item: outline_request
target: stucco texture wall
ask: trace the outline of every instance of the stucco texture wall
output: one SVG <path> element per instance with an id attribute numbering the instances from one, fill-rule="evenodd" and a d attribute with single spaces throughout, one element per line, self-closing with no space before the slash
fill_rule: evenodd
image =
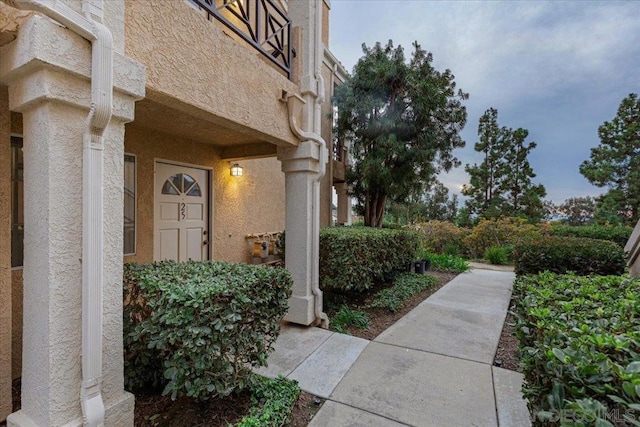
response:
<path id="1" fill-rule="evenodd" d="M 281 145 L 297 145 L 298 141 L 289 128 L 286 104 L 279 101 L 283 91 L 298 93 L 297 86 L 262 60 L 256 50 L 248 48 L 227 35 L 215 24 L 207 20 L 205 15 L 193 7 L 186 1 L 168 1 L 154 2 L 152 8 L 147 0 L 131 0 L 126 2 L 126 54 L 147 67 L 147 86 L 149 94 L 156 94 L 156 100 L 190 114 L 199 115 L 205 114 L 212 123 L 246 134 L 259 140 Z"/>
<path id="2" fill-rule="evenodd" d="M 11 367 L 12 345 L 12 331 L 11 250 L 10 244 L 11 240 L 10 225 L 11 218 L 10 201 L 11 166 L 10 149 L 10 115 L 8 103 L 8 94 L 6 86 L 0 86 L 0 422 L 11 412 L 11 388 L 12 372 Z"/>
<path id="3" fill-rule="evenodd" d="M 284 229 L 285 206 L 284 176 L 280 168 L 280 162 L 273 158 L 246 160 L 238 161 L 244 169 L 244 177 L 231 177 L 229 171 L 229 161 L 220 159 L 217 147 L 171 136 L 148 128 L 138 126 L 134 123 L 126 126 L 125 141 L 125 153 L 136 155 L 137 195 L 137 226 L 136 255 L 123 257 L 125 262 L 153 262 L 154 204 L 154 167 L 156 159 L 212 169 L 212 203 L 211 210 L 212 259 L 236 262 L 249 262 L 249 254 L 245 234 L 270 231 L 280 231 Z"/>

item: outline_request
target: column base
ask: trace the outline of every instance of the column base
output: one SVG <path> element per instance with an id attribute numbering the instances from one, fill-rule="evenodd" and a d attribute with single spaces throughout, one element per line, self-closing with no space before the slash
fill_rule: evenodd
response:
<path id="1" fill-rule="evenodd" d="M 134 413 L 135 399 L 133 394 L 125 391 L 121 394 L 120 399 L 108 401 L 105 405 L 105 426 L 122 427 L 134 426 Z M 11 414 L 7 418 L 7 427 L 40 427 L 23 411 L 21 410 Z M 79 427 L 83 425 L 83 420 L 79 418 L 65 424 L 61 427 Z"/>
<path id="2" fill-rule="evenodd" d="M 302 325 L 307 326 L 311 325 L 315 320 L 314 302 L 315 298 L 313 295 L 299 296 L 294 295 L 289 300 L 289 308 L 287 313 L 284 318 L 285 321 Z"/>

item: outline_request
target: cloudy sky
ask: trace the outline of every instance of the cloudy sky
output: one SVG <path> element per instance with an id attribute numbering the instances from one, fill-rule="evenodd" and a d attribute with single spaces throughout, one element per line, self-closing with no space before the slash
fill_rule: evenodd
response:
<path id="1" fill-rule="evenodd" d="M 539 144 L 528 157 L 537 176 L 534 181 L 546 186 L 548 199 L 561 202 L 570 197 L 602 194 L 604 190 L 590 185 L 578 170 L 580 163 L 589 158 L 590 148 L 598 146 L 597 126 L 614 117 L 621 100 L 630 93 L 640 93 L 640 1 L 446 1 L 406 0 L 331 0 L 330 49 L 350 72 L 362 54 L 361 43 L 371 46 L 377 41 L 385 43 L 390 39 L 404 47 L 408 57 L 414 40 L 433 54 L 435 67 L 440 70 L 451 69 L 456 78 L 457 86 L 471 95 L 467 103 L 468 121 L 462 135 L 467 143 L 465 148 L 455 151 L 463 166 L 440 178 L 452 191 L 458 192 L 461 185 L 469 182 L 464 163 L 481 163 L 481 156 L 472 149 L 477 138 L 478 118 L 490 107 L 497 108 L 499 125 L 514 128 L 522 127 L 529 130 L 529 140 Z"/>

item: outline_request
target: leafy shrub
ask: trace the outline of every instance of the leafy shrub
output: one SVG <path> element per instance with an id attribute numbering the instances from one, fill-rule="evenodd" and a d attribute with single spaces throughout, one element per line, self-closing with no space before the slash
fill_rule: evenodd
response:
<path id="1" fill-rule="evenodd" d="M 287 425 L 294 405 L 301 391 L 296 381 L 285 378 L 281 376 L 273 379 L 266 378 L 255 375 L 249 386 L 252 406 L 249 416 L 243 418 L 240 422 L 236 424 L 236 427 L 248 427 L 281 426 Z"/>
<path id="2" fill-rule="evenodd" d="M 585 420 L 585 424 L 561 424 L 577 425 L 613 426 L 613 420 L 607 420 L 607 416 L 615 415 L 621 425 L 636 425 L 628 417 L 635 411 L 636 418 L 640 410 L 640 317 L 638 311 L 640 296 L 640 280 L 617 276 L 600 276 L 582 277 L 571 274 L 562 276 L 546 272 L 538 275 L 519 276 L 514 285 L 513 299 L 515 303 L 516 334 L 520 342 L 520 361 L 525 378 L 523 390 L 538 425 L 560 425 L 559 414 L 572 414 Z"/>
<path id="3" fill-rule="evenodd" d="M 464 258 L 448 255 L 427 254 L 422 257 L 431 261 L 431 269 L 436 271 L 449 272 L 455 272 L 460 273 L 469 270 L 470 266 Z"/>
<path id="4" fill-rule="evenodd" d="M 331 317 L 330 323 L 334 330 L 341 333 L 345 333 L 346 332 L 345 328 L 352 326 L 361 329 L 366 329 L 369 325 L 369 319 L 364 312 L 353 310 L 344 304 L 333 317 Z"/>
<path id="5" fill-rule="evenodd" d="M 283 269 L 218 262 L 194 262 L 180 263 L 166 261 L 147 265 L 127 264 L 124 270 L 124 316 L 125 382 L 128 388 L 134 390 L 146 386 L 164 386 L 163 394 L 171 394 L 172 400 L 181 395 L 203 399 L 214 396 L 224 396 L 246 386 L 251 367 L 264 366 L 279 332 L 279 323 L 287 311 L 287 300 L 291 294 L 292 279 L 287 270 Z"/>
<path id="6" fill-rule="evenodd" d="M 480 258 L 490 246 L 505 246 L 511 244 L 515 244 L 524 241 L 538 239 L 547 233 L 546 225 L 536 225 L 528 224 L 525 219 L 507 217 L 498 219 L 481 219 L 468 236 L 463 239 L 465 247 L 466 253 L 473 258 Z"/>
<path id="7" fill-rule="evenodd" d="M 624 252 L 619 246 L 612 242 L 593 239 L 565 237 L 546 237 L 536 241 L 529 241 L 515 245 L 514 252 L 515 270 L 516 274 L 535 274 L 546 270 L 561 274 L 572 271 L 579 275 L 597 274 L 602 275 L 618 275 L 623 273 L 626 265 Z"/>
<path id="8" fill-rule="evenodd" d="M 381 281 L 394 270 L 404 269 L 407 263 L 413 261 L 418 247 L 418 236 L 415 231 L 364 227 L 329 227 L 320 231 L 320 280 L 322 288 L 346 291 L 350 290 L 361 291 L 368 289 L 375 283 Z"/>
<path id="9" fill-rule="evenodd" d="M 608 240 L 617 243 L 620 247 L 624 248 L 633 230 L 630 226 L 612 225 L 607 226 L 603 225 L 576 226 L 558 225 L 554 225 L 551 229 L 551 234 L 555 236 L 564 236 L 590 238 L 595 239 Z"/>
<path id="10" fill-rule="evenodd" d="M 437 280 L 435 277 L 421 274 L 409 273 L 402 273 L 396 276 L 391 287 L 383 289 L 374 295 L 372 301 L 367 307 L 370 308 L 385 308 L 392 312 L 396 312 L 403 307 L 406 300 L 411 297 L 436 284 Z"/>
<path id="11" fill-rule="evenodd" d="M 503 246 L 491 246 L 485 250 L 484 257 L 486 259 L 492 264 L 497 265 L 503 265 L 508 263 L 508 257 L 509 253 L 507 248 Z"/>
<path id="12" fill-rule="evenodd" d="M 460 255 L 460 250 L 463 246 L 463 239 L 470 233 L 469 229 L 459 227 L 451 222 L 445 221 L 432 220 L 432 221 L 415 224 L 414 228 L 420 232 L 422 246 L 432 252 L 440 254 L 443 253 L 451 255 Z"/>

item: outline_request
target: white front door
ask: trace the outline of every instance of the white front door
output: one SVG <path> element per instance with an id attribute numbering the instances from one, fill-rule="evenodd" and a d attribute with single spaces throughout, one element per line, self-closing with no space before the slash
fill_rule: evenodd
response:
<path id="1" fill-rule="evenodd" d="M 156 178 L 154 248 L 154 260 L 167 260 L 184 261 L 191 260 L 197 261 L 209 259 L 209 189 L 209 171 L 201 169 L 176 165 L 156 161 Z"/>

